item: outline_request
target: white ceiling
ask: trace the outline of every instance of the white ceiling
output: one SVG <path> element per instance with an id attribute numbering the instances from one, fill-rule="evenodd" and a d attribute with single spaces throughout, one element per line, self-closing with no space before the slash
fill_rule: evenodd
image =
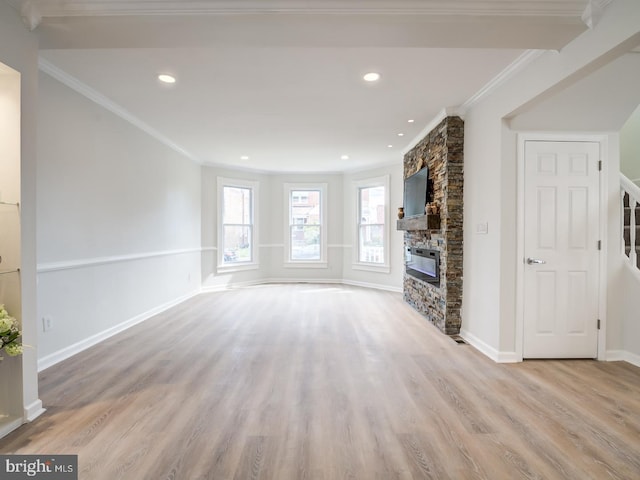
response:
<path id="1" fill-rule="evenodd" d="M 587 28 L 581 19 L 588 0 L 319 0 L 103 1 L 10 1 L 39 36 L 44 70 L 104 103 L 199 162 L 269 171 L 321 172 L 350 170 L 401 161 L 403 150 L 443 108 L 460 107 L 530 49 L 560 49 Z M 155 77 L 161 72 L 173 73 L 179 81 L 171 88 L 160 84 Z M 361 76 L 372 70 L 383 75 L 378 84 L 366 84 Z"/>
<path id="2" fill-rule="evenodd" d="M 640 53 L 635 50 L 619 57 L 552 96 L 538 103 L 523 113 L 510 120 L 510 128 L 521 131 L 540 131 L 619 132 L 640 103 L 640 90 L 637 85 L 640 74 Z"/>

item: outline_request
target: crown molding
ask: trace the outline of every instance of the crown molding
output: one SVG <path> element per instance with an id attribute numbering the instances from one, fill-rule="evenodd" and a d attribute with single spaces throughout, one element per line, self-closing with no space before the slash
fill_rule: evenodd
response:
<path id="1" fill-rule="evenodd" d="M 604 12 L 604 9 L 614 0 L 589 0 L 589 1 L 582 14 L 581 18 L 584 23 L 592 30 L 599 22 Z"/>
<path id="2" fill-rule="evenodd" d="M 475 105 L 485 98 L 489 96 L 499 87 L 536 59 L 546 52 L 546 50 L 527 50 L 518 57 L 470 98 L 463 103 L 460 108 L 463 115 Z"/>
<path id="3" fill-rule="evenodd" d="M 37 0 L 7 0 L 5 1 L 19 13 L 24 24 L 31 32 L 39 26 L 42 21 L 42 18 L 40 4 Z"/>
<path id="4" fill-rule="evenodd" d="M 178 153 L 188 158 L 198 164 L 202 164 L 202 162 L 186 150 L 138 118 L 116 103 L 71 75 L 57 67 L 50 62 L 39 56 L 38 64 L 39 70 L 47 74 L 65 85 L 80 94 L 138 128 Z"/>
<path id="5" fill-rule="evenodd" d="M 580 17 L 584 10 L 585 0 L 558 0 L 553 2 L 530 0 L 515 1 L 511 0 L 369 0 L 365 2 L 357 0 L 308 0 L 304 2 L 297 0 L 164 0 L 130 1 L 124 0 L 6 0 L 19 11 L 27 5 L 43 17 L 104 16 L 138 15 L 253 14 L 387 14 L 451 16 L 525 16 Z M 611 0 L 592 0 L 592 2 L 606 2 Z"/>
<path id="6" fill-rule="evenodd" d="M 446 118 L 452 116 L 457 116 L 464 119 L 464 111 L 459 107 L 448 107 L 441 110 L 412 140 L 402 151 L 403 156 L 407 154 L 410 151 L 421 141 L 436 127 Z"/>
<path id="7" fill-rule="evenodd" d="M 546 52 L 545 50 L 528 50 L 523 53 L 470 98 L 461 105 L 456 107 L 449 107 L 440 111 L 402 151 L 404 156 L 410 151 L 443 120 L 449 116 L 458 116 L 463 119 L 468 111 L 476 104 L 487 97 L 503 84 L 529 64 Z"/>

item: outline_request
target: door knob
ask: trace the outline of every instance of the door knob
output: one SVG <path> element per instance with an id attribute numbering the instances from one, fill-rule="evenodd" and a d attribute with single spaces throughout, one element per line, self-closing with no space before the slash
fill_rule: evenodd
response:
<path id="1" fill-rule="evenodd" d="M 528 265 L 537 264 L 545 264 L 546 262 L 546 261 L 529 257 L 526 261 Z"/>

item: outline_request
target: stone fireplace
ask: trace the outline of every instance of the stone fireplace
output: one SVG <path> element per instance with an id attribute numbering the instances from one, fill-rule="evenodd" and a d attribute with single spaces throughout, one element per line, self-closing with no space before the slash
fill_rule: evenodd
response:
<path id="1" fill-rule="evenodd" d="M 406 264 L 403 287 L 404 299 L 448 336 L 459 334 L 461 324 L 462 282 L 463 200 L 463 155 L 464 123 L 458 116 L 447 117 L 410 151 L 404 156 L 404 178 L 418 171 L 423 166 L 427 166 L 433 190 L 433 200 L 439 207 L 439 214 L 398 220 L 398 229 L 405 231 L 404 241 Z M 426 251 L 429 258 L 438 259 L 437 268 L 438 281 L 433 280 L 431 272 L 420 272 L 432 268 L 432 263 L 426 266 L 422 258 Z"/>

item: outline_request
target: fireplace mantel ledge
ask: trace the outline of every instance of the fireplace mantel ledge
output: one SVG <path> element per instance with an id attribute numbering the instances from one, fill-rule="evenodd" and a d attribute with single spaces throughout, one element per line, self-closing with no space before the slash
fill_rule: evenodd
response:
<path id="1" fill-rule="evenodd" d="M 440 214 L 431 214 L 414 217 L 399 219 L 397 221 L 397 230 L 411 231 L 422 230 L 440 230 L 441 226 L 440 218 Z"/>

